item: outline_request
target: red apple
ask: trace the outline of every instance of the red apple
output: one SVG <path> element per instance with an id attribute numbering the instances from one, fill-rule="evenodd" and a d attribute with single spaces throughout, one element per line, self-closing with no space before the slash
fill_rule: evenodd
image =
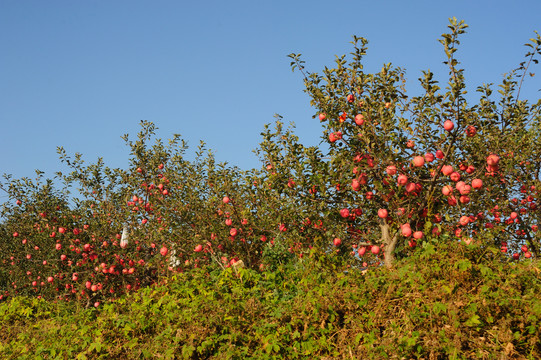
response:
<path id="1" fill-rule="evenodd" d="M 408 182 L 408 177 L 406 175 L 402 174 L 400 176 L 399 174 L 397 181 L 399 185 L 406 185 Z"/>
<path id="2" fill-rule="evenodd" d="M 409 224 L 410 223 L 406 223 L 401 226 L 401 231 L 403 236 L 407 237 L 411 236 L 412 232 L 411 228 Z"/>
<path id="3" fill-rule="evenodd" d="M 467 127 L 466 132 L 466 133 L 468 137 L 472 137 L 475 136 L 475 135 L 477 131 L 475 127 L 471 125 Z"/>
<path id="4" fill-rule="evenodd" d="M 475 189 L 480 189 L 482 187 L 483 183 L 481 179 L 474 179 L 472 182 L 472 187 Z"/>
<path id="5" fill-rule="evenodd" d="M 160 249 L 160 253 L 162 256 L 166 256 L 168 253 L 168 248 L 165 246 L 164 246 Z"/>
<path id="6" fill-rule="evenodd" d="M 441 172 L 446 176 L 451 175 L 449 174 L 453 173 L 453 167 L 450 165 L 445 165 L 441 168 Z"/>
<path id="7" fill-rule="evenodd" d="M 471 186 L 469 185 L 465 185 L 459 190 L 462 196 L 463 195 L 468 195 L 471 191 Z"/>
<path id="8" fill-rule="evenodd" d="M 488 165 L 491 166 L 497 166 L 499 162 L 500 159 L 498 155 L 494 154 L 492 154 L 488 156 L 486 160 Z"/>
<path id="9" fill-rule="evenodd" d="M 386 171 L 388 175 L 392 176 L 396 174 L 397 172 L 397 167 L 393 165 L 389 165 L 391 166 L 387 166 Z"/>
<path id="10" fill-rule="evenodd" d="M 454 123 L 452 121 L 448 120 L 447 119 L 444 123 L 444 129 L 447 131 L 449 131 L 453 130 L 454 126 Z"/>
<path id="11" fill-rule="evenodd" d="M 449 185 L 445 185 L 442 189 L 442 193 L 443 195 L 448 196 L 452 193 L 453 190 L 451 186 Z"/>
<path id="12" fill-rule="evenodd" d="M 335 238 L 333 241 L 334 246 L 339 246 L 341 243 L 342 242 L 340 238 Z"/>
<path id="13" fill-rule="evenodd" d="M 424 155 L 424 157 L 425 161 L 430 163 L 431 162 L 434 160 L 434 155 L 432 153 L 428 152 Z"/>
<path id="14" fill-rule="evenodd" d="M 416 189 L 416 185 L 417 184 L 409 182 L 411 183 L 407 183 L 405 188 L 408 193 L 414 192 Z"/>
<path id="15" fill-rule="evenodd" d="M 201 252 L 203 249 L 202 245 L 198 244 L 196 247 L 195 245 L 194 252 Z"/>
<path id="16" fill-rule="evenodd" d="M 360 180 L 354 179 L 353 178 L 351 185 L 354 191 L 359 191 L 361 187 L 361 185 L 359 181 Z"/>
<path id="17" fill-rule="evenodd" d="M 342 137 L 342 133 L 339 131 L 328 134 L 330 135 L 329 136 L 329 140 L 332 144 L 333 143 L 336 141 L 341 139 Z"/>
<path id="18" fill-rule="evenodd" d="M 455 182 L 459 181 L 461 177 L 459 173 L 454 171 L 450 175 L 450 179 Z"/>
<path id="19" fill-rule="evenodd" d="M 337 138 L 334 132 L 333 132 L 329 134 L 329 141 L 332 143 L 336 142 Z"/>
<path id="20" fill-rule="evenodd" d="M 378 215 L 379 217 L 384 219 L 387 218 L 388 214 L 388 210 L 386 209 L 379 209 L 378 211 Z"/>
<path id="21" fill-rule="evenodd" d="M 364 124 L 365 120 L 364 121 L 364 116 L 360 114 L 357 114 L 355 117 L 355 123 L 360 126 Z"/>
<path id="22" fill-rule="evenodd" d="M 320 121 L 324 121 L 326 118 L 326 114 L 324 113 L 320 113 L 319 116 Z"/>
<path id="23" fill-rule="evenodd" d="M 413 160 L 413 165 L 416 167 L 422 167 L 424 165 L 425 161 L 425 159 L 421 156 L 415 156 Z"/>

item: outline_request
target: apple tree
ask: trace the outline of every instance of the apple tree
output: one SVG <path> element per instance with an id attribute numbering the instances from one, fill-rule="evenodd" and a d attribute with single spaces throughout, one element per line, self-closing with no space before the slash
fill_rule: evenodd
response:
<path id="1" fill-rule="evenodd" d="M 442 35 L 440 42 L 444 48 L 449 77 L 443 89 L 431 71 L 424 71 L 419 81 L 424 93 L 418 96 L 407 96 L 404 70 L 386 63 L 378 73 L 364 73 L 362 61 L 367 51 L 367 39 L 354 36 L 353 43 L 354 49 L 349 60 L 345 56 L 337 57 L 335 68 L 324 68 L 321 74 L 307 72 L 299 54 L 291 54 L 293 70 L 300 70 L 317 117 L 324 123 L 324 139 L 329 145 L 329 167 L 333 169 L 331 182 L 347 188 L 335 201 L 334 208 L 360 208 L 363 212 L 353 220 L 344 218 L 345 226 L 362 230 L 364 243 L 383 250 L 386 267 L 391 267 L 397 254 L 427 238 L 436 239 L 446 233 L 468 244 L 472 241 L 496 244 L 504 251 L 516 251 L 521 246 L 525 257 L 538 256 L 540 249 L 539 214 L 541 127 L 541 99 L 533 104 L 520 98 L 521 86 L 531 64 L 541 52 L 541 36 L 531 40 L 525 62 L 505 76 L 495 96 L 492 85 L 480 85 L 476 90 L 481 98 L 475 102 L 467 95 L 465 76 L 457 57 L 459 38 L 468 26 L 464 22 L 450 19 L 450 32 Z M 351 235 L 346 243 L 352 246 L 360 241 Z M 360 254 L 367 250 L 360 247 Z"/>

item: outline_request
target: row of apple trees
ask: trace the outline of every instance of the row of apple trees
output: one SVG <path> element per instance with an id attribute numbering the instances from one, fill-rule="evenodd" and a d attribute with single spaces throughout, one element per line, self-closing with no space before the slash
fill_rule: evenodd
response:
<path id="1" fill-rule="evenodd" d="M 364 267 L 383 265 L 391 267 L 418 247 L 452 241 L 466 245 L 497 249 L 510 262 L 539 256 L 541 240 L 539 198 L 541 187 L 541 99 L 534 103 L 519 98 L 523 81 L 541 51 L 541 36 L 530 40 L 525 62 L 505 76 L 498 88 L 483 84 L 477 88 L 479 100 L 472 104 L 466 96 L 466 82 L 456 54 L 460 35 L 465 33 L 466 25 L 451 18 L 448 33 L 441 36 L 449 72 L 447 82 L 442 86 L 428 70 L 421 75 L 422 95 L 411 97 L 406 94 L 404 71 L 386 63 L 378 73 L 364 73 L 362 61 L 367 51 L 367 40 L 354 36 L 352 56 L 338 57 L 334 68 L 325 68 L 322 73 L 308 73 L 299 54 L 290 54 L 293 70 L 300 70 L 323 133 L 322 146 L 303 146 L 291 128 L 285 128 L 279 117 L 273 126 L 266 126 L 257 152 L 262 168 L 247 171 L 218 162 L 202 143 L 195 152 L 195 160 L 187 160 L 187 143 L 177 134 L 167 143 L 155 138 L 155 124 L 143 120 L 137 138 L 123 137 L 130 150 L 130 166 L 126 169 L 111 169 L 100 160 L 87 165 L 80 154 L 69 156 L 61 147 L 58 154 L 68 170 L 48 180 L 38 170 L 36 179 L 6 177 L 0 187 L 10 198 L 1 207 L 0 244 L 0 300 L 19 293 L 48 299 L 80 301 L 90 305 L 160 281 L 166 274 L 209 266 L 264 269 L 312 256 Z"/>

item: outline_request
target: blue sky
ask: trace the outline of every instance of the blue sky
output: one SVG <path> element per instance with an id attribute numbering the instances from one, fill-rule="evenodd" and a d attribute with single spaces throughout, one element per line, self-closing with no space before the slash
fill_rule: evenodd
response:
<path id="1" fill-rule="evenodd" d="M 430 68 L 445 81 L 444 53 L 437 39 L 446 31 L 449 17 L 463 18 L 470 27 L 458 52 L 471 92 L 482 82 L 500 82 L 502 74 L 517 66 L 526 51 L 523 44 L 534 36 L 534 30 L 541 31 L 541 1 L 460 0 L 452 1 L 341 1 L 337 6 L 328 1 L 233 1 L 120 1 L 63 1 L 1 0 L 0 5 L 0 89 L 0 174 L 9 173 L 17 177 L 34 176 L 34 169 L 44 170 L 49 177 L 63 168 L 55 149 L 62 145 L 70 155 L 80 151 L 89 163 L 101 156 L 110 167 L 128 167 L 128 150 L 120 136 L 126 133 L 135 136 L 141 119 L 152 121 L 159 127 L 158 136 L 166 140 L 174 133 L 180 133 L 194 149 L 202 139 L 214 150 L 218 159 L 246 169 L 260 165 L 252 150 L 257 147 L 264 124 L 273 122 L 275 113 L 282 115 L 285 122 L 295 121 L 301 142 L 312 145 L 320 142 L 321 128 L 310 107 L 300 74 L 291 72 L 287 53 L 302 53 L 308 70 L 315 72 L 333 64 L 335 54 L 349 53 L 352 34 L 366 37 L 370 41 L 365 70 L 376 71 L 387 61 L 406 69 L 410 96 L 417 94 L 416 82 L 421 70 Z M 535 76 L 522 91 L 527 98 L 539 98 L 541 83 Z"/>

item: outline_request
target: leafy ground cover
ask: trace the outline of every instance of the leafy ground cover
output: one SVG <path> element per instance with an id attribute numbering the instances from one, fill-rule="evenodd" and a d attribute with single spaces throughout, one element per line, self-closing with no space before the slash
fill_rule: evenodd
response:
<path id="1" fill-rule="evenodd" d="M 496 248 L 454 243 L 450 245 L 427 245 L 392 270 L 381 267 L 367 271 L 337 266 L 332 260 L 322 261 L 313 253 L 301 262 L 291 262 L 277 266 L 275 270 L 262 272 L 250 269 L 210 268 L 178 274 L 156 286 L 145 288 L 94 308 L 85 308 L 74 302 L 54 303 L 23 296 L 14 297 L 0 305 L 0 353 L 6 359 L 136 359 L 140 358 L 191 359 L 406 359 L 413 358 L 436 359 L 468 359 L 541 358 L 541 294 L 540 268 L 537 260 L 510 263 Z"/>

